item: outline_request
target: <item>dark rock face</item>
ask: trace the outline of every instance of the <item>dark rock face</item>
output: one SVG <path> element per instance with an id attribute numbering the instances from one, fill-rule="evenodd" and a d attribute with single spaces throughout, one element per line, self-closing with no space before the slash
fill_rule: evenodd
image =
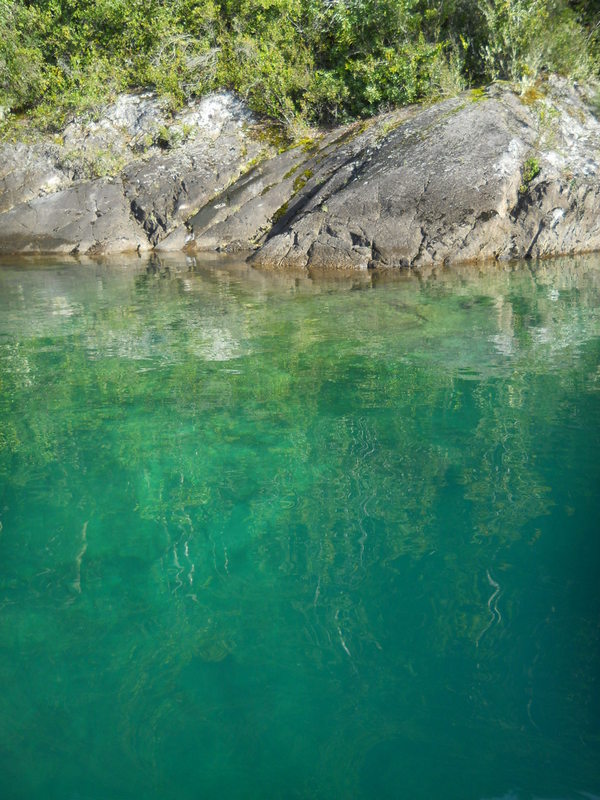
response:
<path id="1" fill-rule="evenodd" d="M 74 122 L 65 130 L 62 142 L 4 145 L 0 153 L 0 252 L 113 252 L 129 250 L 253 251 L 252 264 L 268 269 L 291 268 L 298 270 L 422 268 L 435 264 L 533 257 L 600 249 L 600 123 L 591 112 L 585 89 L 552 77 L 542 92 L 532 91 L 520 97 L 507 86 L 496 85 L 483 92 L 470 92 L 428 107 L 412 107 L 316 136 L 312 141 L 279 153 L 259 135 L 259 122 L 232 94 L 211 95 L 171 119 L 152 95 L 122 96 L 97 123 Z M 106 178 L 89 175 L 94 156 L 109 174 Z"/>

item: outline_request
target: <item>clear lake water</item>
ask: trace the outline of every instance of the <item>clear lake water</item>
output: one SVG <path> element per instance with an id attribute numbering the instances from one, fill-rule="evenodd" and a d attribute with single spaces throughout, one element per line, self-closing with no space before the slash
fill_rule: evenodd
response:
<path id="1" fill-rule="evenodd" d="M 0 268 L 0 796 L 4 800 L 170 800 L 334 798 L 341 800 L 595 800 L 600 792 L 600 258 L 592 256 L 476 270 L 464 268 L 393 278 L 358 274 L 317 279 L 261 274 L 234 260 L 4 260 Z"/>

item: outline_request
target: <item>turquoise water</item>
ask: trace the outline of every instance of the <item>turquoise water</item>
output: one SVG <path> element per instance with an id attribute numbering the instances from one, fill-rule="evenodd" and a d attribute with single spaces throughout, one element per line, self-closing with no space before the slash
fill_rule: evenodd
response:
<path id="1" fill-rule="evenodd" d="M 592 798 L 600 796 L 600 446 L 600 259 L 588 258 L 477 273 L 466 270 L 376 283 L 366 276 L 322 281 L 260 275 L 234 262 L 3 263 L 0 273 L 0 795 L 3 800 L 196 800 L 207 798 L 394 798 L 412 800 L 507 798 Z"/>

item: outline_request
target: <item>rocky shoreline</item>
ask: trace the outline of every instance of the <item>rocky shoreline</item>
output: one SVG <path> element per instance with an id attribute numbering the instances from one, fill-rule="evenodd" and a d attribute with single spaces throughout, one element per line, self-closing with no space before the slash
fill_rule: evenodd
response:
<path id="1" fill-rule="evenodd" d="M 591 89 L 550 76 L 544 84 L 521 93 L 502 83 L 430 105 L 405 108 L 362 122 L 319 133 L 292 147 L 283 147 L 269 123 L 254 116 L 240 100 L 230 93 L 210 94 L 174 115 L 152 94 L 122 95 L 97 118 L 74 119 L 59 135 L 0 145 L 0 253 L 97 255 L 133 251 L 233 252 L 249 254 L 252 265 L 262 268 L 303 270 L 422 268 L 430 265 L 530 258 L 600 250 L 600 122 L 594 114 Z"/>

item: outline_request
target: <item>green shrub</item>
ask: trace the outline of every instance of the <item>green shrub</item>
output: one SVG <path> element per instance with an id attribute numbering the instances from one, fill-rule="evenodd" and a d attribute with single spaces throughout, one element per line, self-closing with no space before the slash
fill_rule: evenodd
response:
<path id="1" fill-rule="evenodd" d="M 486 39 L 481 52 L 484 72 L 488 78 L 518 81 L 524 78 L 534 78 L 542 71 L 552 71 L 575 78 L 588 77 L 593 71 L 593 65 L 587 44 L 585 31 L 578 22 L 572 9 L 562 0 L 491 0 L 483 7 L 485 21 L 487 26 Z"/>
<path id="2" fill-rule="evenodd" d="M 337 72 L 333 70 L 315 70 L 312 75 L 312 79 L 308 86 L 303 98 L 303 114 L 312 121 L 322 120 L 329 123 L 340 122 L 346 120 L 350 90 L 344 79 L 343 71 Z"/>
<path id="3" fill-rule="evenodd" d="M 272 31 L 271 38 L 258 40 L 248 35 L 238 35 L 222 45 L 219 76 L 221 85 L 234 89 L 247 99 L 253 109 L 291 124 L 300 110 L 302 98 L 310 82 L 312 70 L 312 60 L 309 52 L 301 43 L 288 40 L 281 29 Z"/>
<path id="4" fill-rule="evenodd" d="M 526 193 L 531 183 L 539 174 L 541 170 L 538 160 L 534 157 L 530 157 L 524 162 L 522 173 L 522 181 L 519 190 L 521 194 Z"/>
<path id="5" fill-rule="evenodd" d="M 41 99 L 46 88 L 47 70 L 43 51 L 38 47 L 29 24 L 35 22 L 35 15 L 11 0 L 0 0 L 0 101 L 4 106 L 19 108 L 33 105 Z"/>
<path id="6" fill-rule="evenodd" d="M 456 93 L 467 85 L 480 85 L 498 78 L 514 81 L 532 80 L 541 72 L 552 70 L 578 79 L 597 73 L 600 60 L 600 3 L 596 0 L 354 0 L 37 0 L 0 0 L 0 105 L 32 114 L 41 127 L 59 126 L 68 114 L 100 104 L 117 91 L 152 86 L 176 107 L 191 98 L 218 88 L 231 88 L 246 98 L 252 108 L 284 122 L 289 129 L 301 130 L 304 123 L 334 122 L 371 115 L 388 107 Z"/>

